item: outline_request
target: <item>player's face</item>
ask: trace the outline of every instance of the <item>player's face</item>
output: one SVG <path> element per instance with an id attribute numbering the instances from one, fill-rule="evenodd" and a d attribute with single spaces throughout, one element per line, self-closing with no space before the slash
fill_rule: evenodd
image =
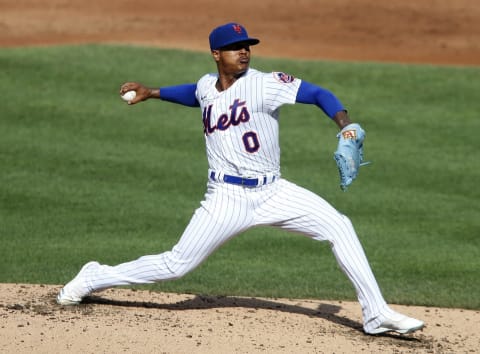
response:
<path id="1" fill-rule="evenodd" d="M 235 43 L 212 52 L 214 58 L 218 65 L 220 71 L 225 74 L 236 75 L 240 74 L 244 72 L 248 69 L 250 60 L 250 47 L 248 43 L 242 42 L 238 42 L 240 43 Z"/>

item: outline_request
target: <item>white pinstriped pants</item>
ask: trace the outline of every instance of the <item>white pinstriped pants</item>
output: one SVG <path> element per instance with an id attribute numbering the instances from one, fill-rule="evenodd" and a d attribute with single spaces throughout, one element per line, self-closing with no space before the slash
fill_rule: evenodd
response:
<path id="1" fill-rule="evenodd" d="M 330 242 L 334 254 L 341 268 L 355 287 L 362 312 L 365 326 L 376 327 L 380 321 L 377 316 L 390 310 L 385 302 L 354 229 L 349 219 L 340 213 L 321 197 L 284 179 L 280 179 L 275 182 L 261 187 L 250 188 L 218 182 L 209 181 L 205 199 L 197 209 L 179 241 L 172 250 L 160 254 L 143 256 L 136 260 L 114 266 L 103 265 L 92 270 L 85 278 L 89 291 L 96 291 L 115 286 L 135 284 L 145 284 L 179 278 L 194 269 L 221 245 L 236 235 L 256 225 L 270 225 L 294 232 L 298 232 L 315 240 Z"/>

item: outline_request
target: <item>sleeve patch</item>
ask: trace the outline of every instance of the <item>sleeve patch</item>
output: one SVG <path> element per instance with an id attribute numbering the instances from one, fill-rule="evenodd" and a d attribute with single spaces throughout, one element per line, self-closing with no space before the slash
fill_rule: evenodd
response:
<path id="1" fill-rule="evenodd" d="M 274 72 L 273 74 L 276 80 L 277 80 L 282 83 L 290 83 L 294 81 L 295 79 L 295 77 L 286 73 L 282 72 Z"/>
<path id="2" fill-rule="evenodd" d="M 346 140 L 350 140 L 348 139 L 355 140 L 356 140 L 357 136 L 356 135 L 356 131 L 354 130 L 349 130 L 342 132 L 343 138 Z"/>

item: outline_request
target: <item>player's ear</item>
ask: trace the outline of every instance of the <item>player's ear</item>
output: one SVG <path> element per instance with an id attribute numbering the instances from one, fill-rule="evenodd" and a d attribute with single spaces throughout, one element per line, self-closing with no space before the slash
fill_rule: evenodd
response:
<path id="1" fill-rule="evenodd" d="M 213 59 L 217 62 L 220 60 L 220 51 L 218 50 L 212 50 L 212 53 L 211 51 Z"/>

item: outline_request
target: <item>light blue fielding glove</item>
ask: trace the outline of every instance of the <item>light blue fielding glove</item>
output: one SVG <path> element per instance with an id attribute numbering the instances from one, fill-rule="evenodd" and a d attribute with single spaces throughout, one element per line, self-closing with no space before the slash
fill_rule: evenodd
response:
<path id="1" fill-rule="evenodd" d="M 355 180 L 358 174 L 360 166 L 368 164 L 369 162 L 363 164 L 363 142 L 365 138 L 365 131 L 355 122 L 344 127 L 337 136 L 339 140 L 337 149 L 334 156 L 340 175 L 340 186 L 342 190 L 346 191 L 347 187 Z"/>

